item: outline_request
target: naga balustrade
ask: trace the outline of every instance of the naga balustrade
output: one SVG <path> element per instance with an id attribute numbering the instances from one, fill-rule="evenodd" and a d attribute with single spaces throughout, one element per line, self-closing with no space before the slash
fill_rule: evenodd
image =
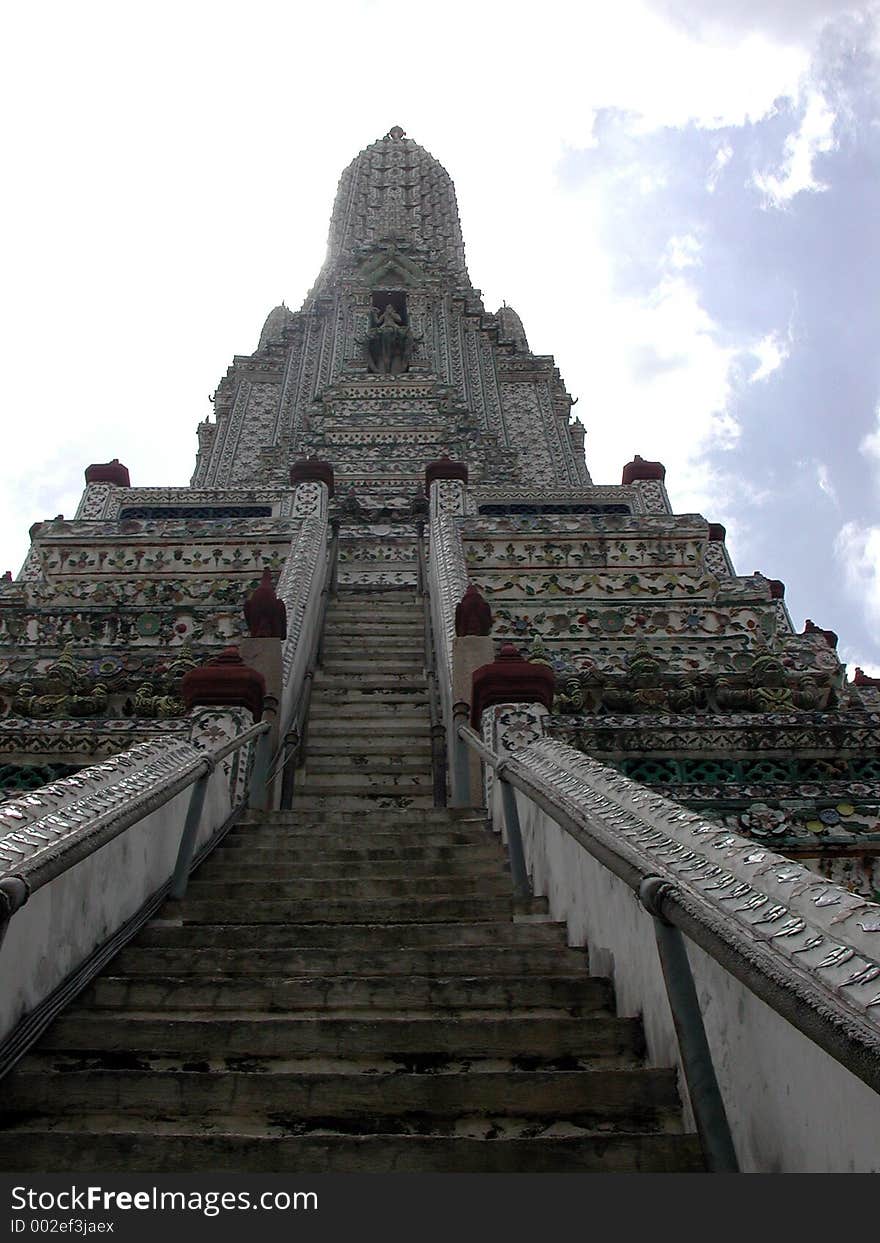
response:
<path id="1" fill-rule="evenodd" d="M 284 809 L 290 809 L 294 792 L 295 770 L 301 766 L 305 757 L 310 703 L 314 677 L 323 662 L 323 647 L 329 598 L 335 597 L 337 588 L 339 532 L 340 520 L 334 517 L 330 523 L 332 532 L 329 550 L 325 558 L 316 607 L 312 615 L 312 625 L 303 632 L 309 637 L 301 649 L 306 654 L 299 685 L 292 685 L 293 696 L 285 695 L 290 704 L 280 731 L 281 742 L 270 764 L 268 782 L 270 787 L 280 771 L 282 778 L 280 806 Z"/>
<path id="2" fill-rule="evenodd" d="M 425 525 L 423 520 L 416 522 L 418 570 L 418 592 L 422 601 L 424 624 L 424 644 L 426 680 L 428 686 L 434 805 L 439 808 L 447 806 L 447 750 L 436 664 L 434 632 L 432 620 L 432 607 L 424 539 Z"/>
<path id="3" fill-rule="evenodd" d="M 180 739 L 144 743 L 61 780 L 0 805 L 0 969 L 4 983 L 0 998 L 0 1075 L 5 1074 L 38 1038 L 54 1018 L 154 914 L 166 897 L 183 898 L 190 873 L 214 850 L 247 807 L 263 805 L 268 768 L 269 722 L 258 722 L 209 751 Z M 28 913 L 32 904 L 40 907 L 13 949 L 3 945 L 10 930 Z M 189 789 L 188 808 L 169 806 Z M 175 850 L 173 836 L 182 819 Z"/>
<path id="4" fill-rule="evenodd" d="M 644 996 L 644 974 L 653 970 L 628 926 L 633 916 L 613 889 L 615 877 L 634 893 L 652 919 L 662 973 L 696 1125 L 712 1171 L 736 1171 L 739 1164 L 712 1060 L 685 939 L 695 948 L 704 997 L 714 1009 L 715 1047 L 721 1046 L 728 1103 L 745 1115 L 735 1133 L 752 1158 L 762 1143 L 731 1083 L 749 1081 L 749 1069 L 732 1067 L 730 1049 L 741 1041 L 729 1025 L 744 1012 L 735 980 L 874 1092 L 880 1089 L 880 906 L 767 849 L 689 811 L 560 742 L 545 738 L 499 756 L 468 726 L 459 724 L 453 777 L 455 802 L 466 797 L 466 747 L 472 748 L 493 772 L 494 819 L 507 842 L 515 897 L 528 894 L 528 860 L 560 912 L 579 903 L 590 943 L 604 932 L 614 949 L 615 970 L 633 1010 L 652 1010 L 651 1023 L 662 1026 L 654 995 Z M 805 1126 L 852 1126 L 853 1147 L 880 1155 L 880 1102 L 820 1059 L 797 1037 L 780 1036 L 771 1017 L 772 1039 L 780 1041 L 777 1060 L 811 1090 L 820 1091 L 822 1071 L 832 1096 L 846 1097 L 834 1125 L 829 1118 L 803 1119 Z M 601 866 L 588 894 L 575 896 L 582 879 L 575 856 L 563 846 L 566 837 Z M 784 1108 L 801 1107 L 790 1088 L 779 1089 Z M 794 1160 L 806 1161 L 807 1144 L 792 1139 Z M 700 950 L 726 974 L 719 979 L 701 956 Z"/>
<path id="5" fill-rule="evenodd" d="M 430 484 L 429 560 L 425 581 L 431 586 L 427 598 L 432 624 L 432 650 L 435 654 L 436 683 L 441 704 L 438 711 L 445 722 L 446 740 L 446 765 L 450 769 L 455 761 L 455 707 L 452 696 L 453 678 L 453 653 L 455 641 L 455 607 L 461 599 L 467 586 L 467 575 L 458 523 L 464 515 L 465 497 L 463 482 L 453 479 L 439 479 Z"/>

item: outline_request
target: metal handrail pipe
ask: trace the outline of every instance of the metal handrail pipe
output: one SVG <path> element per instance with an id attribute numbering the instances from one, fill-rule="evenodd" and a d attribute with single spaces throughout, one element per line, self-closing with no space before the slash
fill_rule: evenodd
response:
<path id="1" fill-rule="evenodd" d="M 259 721 L 240 734 L 232 738 L 209 754 L 215 765 L 227 756 L 238 750 L 252 739 L 269 732 L 271 727 L 270 722 L 266 721 Z"/>
<path id="2" fill-rule="evenodd" d="M 531 891 L 525 859 L 520 822 L 513 789 L 506 781 L 504 771 L 504 763 L 491 748 L 485 745 L 473 729 L 465 725 L 459 725 L 457 732 L 459 738 L 474 749 L 483 761 L 493 769 L 501 784 L 501 792 L 513 889 L 515 898 L 525 898 L 531 895 Z"/>
<path id="3" fill-rule="evenodd" d="M 662 911 L 662 898 L 667 883 L 658 877 L 648 877 L 639 887 L 639 899 L 651 916 L 664 982 L 698 1132 L 710 1172 L 721 1173 L 739 1173 L 739 1165 L 721 1092 L 716 1075 L 692 972 L 682 931 L 667 920 Z"/>
<path id="4" fill-rule="evenodd" d="M 465 741 L 478 755 L 483 762 L 489 765 L 492 769 L 497 771 L 504 761 L 499 758 L 495 752 L 490 749 L 470 726 L 464 725 L 459 725 L 457 732 L 459 738 Z"/>

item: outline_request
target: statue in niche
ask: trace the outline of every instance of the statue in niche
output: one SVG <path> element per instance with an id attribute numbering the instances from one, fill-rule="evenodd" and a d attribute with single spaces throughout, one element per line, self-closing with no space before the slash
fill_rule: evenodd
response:
<path id="1" fill-rule="evenodd" d="M 408 371 L 412 352 L 413 338 L 411 330 L 392 303 L 388 302 L 383 309 L 372 308 L 367 341 L 369 371 L 375 374 L 397 375 Z"/>

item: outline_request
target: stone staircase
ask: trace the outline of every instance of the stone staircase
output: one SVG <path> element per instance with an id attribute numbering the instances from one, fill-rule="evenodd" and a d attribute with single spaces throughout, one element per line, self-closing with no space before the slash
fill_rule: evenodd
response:
<path id="1" fill-rule="evenodd" d="M 235 827 L 192 880 L 184 903 L 168 904 L 46 1034 L 3 1084 L 4 1129 L 0 1133 L 0 1168 L 12 1171 L 448 1171 L 483 1172 L 689 1171 L 703 1168 L 697 1139 L 683 1133 L 674 1074 L 644 1067 L 639 1021 L 615 1017 L 610 982 L 587 976 L 584 953 L 566 947 L 563 927 L 546 921 L 543 903 L 532 899 L 514 914 L 502 851 L 480 814 L 432 807 L 428 712 L 422 663 L 421 615 L 411 591 L 371 595 L 341 591 L 328 619 L 324 669 L 314 684 L 307 761 L 291 812 L 252 813 Z"/>

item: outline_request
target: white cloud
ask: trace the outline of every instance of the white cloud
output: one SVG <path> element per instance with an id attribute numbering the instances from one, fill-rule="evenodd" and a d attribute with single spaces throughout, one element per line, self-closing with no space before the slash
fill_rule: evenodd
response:
<path id="1" fill-rule="evenodd" d="M 824 191 L 829 187 L 815 178 L 813 166 L 817 156 L 835 149 L 834 130 L 836 115 L 820 92 L 810 92 L 803 118 L 797 131 L 788 137 L 784 145 L 782 162 L 775 172 L 755 173 L 751 182 L 763 193 L 765 207 L 785 208 L 798 193 Z"/>
<path id="2" fill-rule="evenodd" d="M 664 263 L 676 272 L 689 267 L 699 266 L 701 262 L 700 255 L 702 247 L 698 238 L 691 233 L 670 238 L 663 259 Z"/>
<path id="3" fill-rule="evenodd" d="M 282 300 L 297 308 L 321 266 L 336 180 L 357 151 L 397 123 L 445 163 L 456 183 L 471 273 L 493 308 L 506 297 L 523 315 L 532 347 L 553 353 L 588 416 L 590 464 L 598 480 L 614 478 L 633 450 L 687 464 L 705 443 L 730 443 L 738 430 L 727 412 L 737 348 L 720 343 L 715 328 L 682 278 L 698 249 L 670 251 L 667 283 L 644 305 L 616 296 L 611 258 L 597 238 L 601 201 L 559 191 L 556 166 L 565 148 L 590 146 L 596 110 L 611 108 L 630 114 L 639 133 L 690 123 L 716 128 L 763 117 L 780 96 L 793 96 L 809 64 L 809 46 L 781 38 L 769 26 L 709 44 L 643 0 L 600 6 L 547 0 L 536 23 L 533 4 L 449 0 L 440 23 L 430 6 L 411 6 L 404 21 L 392 0 L 312 6 L 254 0 L 243 23 L 241 5 L 156 2 L 147 9 L 98 0 L 81 7 L 50 0 L 11 8 L 3 29 L 10 55 L 0 78 L 0 109 L 17 120 L 5 136 L 4 165 L 12 190 L 0 204 L 4 236 L 15 239 L 6 256 L 0 338 L 16 366 L 6 369 L 7 455 L 31 479 L 53 446 L 60 464 L 52 486 L 25 492 L 11 479 L 0 501 L 0 570 L 21 564 L 29 522 L 70 508 L 86 464 L 119 456 L 137 484 L 186 484 L 196 455 L 195 426 L 210 410 L 206 399 L 236 352 L 252 350 L 267 310 Z M 630 374 L 631 352 L 647 342 L 662 365 L 653 376 Z M 447 89 L 455 73 L 477 74 L 485 108 L 476 115 L 471 92 Z M 387 81 L 369 63 L 380 32 Z M 716 155 L 719 173 L 730 156 Z"/>
<path id="4" fill-rule="evenodd" d="M 875 636 L 880 642 L 880 525 L 863 525 L 855 520 L 842 525 L 835 541 L 835 551 L 842 561 L 846 587 L 851 597 L 862 608 L 866 621 L 875 628 Z"/>
<path id="5" fill-rule="evenodd" d="M 729 144 L 722 144 L 717 150 L 707 177 L 706 188 L 710 193 L 714 193 L 723 172 L 732 158 L 734 153 L 733 147 Z"/>
<path id="6" fill-rule="evenodd" d="M 876 412 L 877 427 L 863 438 L 859 445 L 859 452 L 865 456 L 870 458 L 874 458 L 879 465 L 880 463 L 880 405 Z"/>
<path id="7" fill-rule="evenodd" d="M 864 3 L 857 0 L 770 0 L 738 0 L 734 5 L 728 0 L 652 0 L 654 6 L 702 38 L 734 38 L 760 30 L 787 43 L 807 43 L 826 22 L 845 14 L 858 14 L 864 11 Z"/>
<path id="8" fill-rule="evenodd" d="M 749 384 L 765 380 L 777 370 L 785 361 L 788 357 L 790 352 L 790 344 L 781 338 L 778 333 L 770 333 L 748 348 L 748 353 L 758 359 L 758 367 L 748 376 Z"/>
<path id="9" fill-rule="evenodd" d="M 831 501 L 836 505 L 838 502 L 837 492 L 831 480 L 829 470 L 826 464 L 819 461 L 816 465 L 816 476 L 817 484 L 821 492 Z"/>

